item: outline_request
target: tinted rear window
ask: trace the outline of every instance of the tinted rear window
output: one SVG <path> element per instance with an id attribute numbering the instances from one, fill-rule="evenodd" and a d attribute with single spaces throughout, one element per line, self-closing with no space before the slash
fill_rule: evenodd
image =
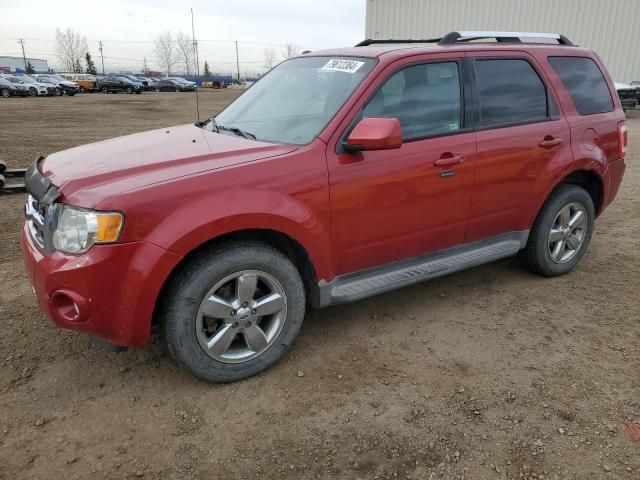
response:
<path id="1" fill-rule="evenodd" d="M 546 89 L 542 81 L 529 62 L 519 59 L 500 59 L 496 60 L 476 60 L 476 68 L 478 91 L 480 106 L 480 126 L 485 127 L 542 121 L 548 118 L 547 96 Z"/>
<path id="2" fill-rule="evenodd" d="M 571 97 L 577 110 L 582 115 L 586 115 L 613 111 L 613 101 L 604 77 L 597 65 L 592 59 L 584 57 L 549 57 L 549 62 L 557 73 Z"/>

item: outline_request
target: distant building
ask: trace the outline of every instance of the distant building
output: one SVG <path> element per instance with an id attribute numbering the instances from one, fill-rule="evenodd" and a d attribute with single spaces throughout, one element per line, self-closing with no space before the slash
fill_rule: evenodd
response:
<path id="1" fill-rule="evenodd" d="M 373 39 L 427 39 L 441 36 L 451 31 L 465 30 L 470 31 L 548 32 L 564 34 L 575 44 L 595 50 L 602 59 L 615 80 L 625 82 L 640 80 L 640 56 L 637 49 L 640 44 L 640 1 L 635 0 L 431 0 L 366 0 L 366 18 L 365 37 Z"/>
<path id="2" fill-rule="evenodd" d="M 24 71 L 25 66 L 23 57 L 4 56 L 0 56 L 0 69 L 7 68 L 13 71 L 20 70 Z M 45 72 L 49 71 L 48 62 L 43 59 L 27 58 L 26 60 L 31 63 L 34 68 L 36 72 Z"/>

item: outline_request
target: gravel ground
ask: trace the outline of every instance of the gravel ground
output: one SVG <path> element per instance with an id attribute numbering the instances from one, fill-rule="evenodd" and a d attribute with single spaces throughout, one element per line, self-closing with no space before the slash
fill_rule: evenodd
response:
<path id="1" fill-rule="evenodd" d="M 587 256 L 572 274 L 549 280 L 530 275 L 509 259 L 349 305 L 308 312 L 301 335 L 285 359 L 265 374 L 231 385 L 206 385 L 172 365 L 157 334 L 148 346 L 116 355 L 91 347 L 86 336 L 58 329 L 38 311 L 23 272 L 19 243 L 24 195 L 0 196 L 0 480 L 100 478 L 196 479 L 317 478 L 348 479 L 639 479 L 640 474 L 640 339 L 640 220 L 640 111 L 629 112 L 630 143 L 627 173 L 616 201 L 599 220 Z M 133 96 L 89 94 L 58 98 L 1 99 L 0 104 L 0 155 L 13 166 L 24 165 L 37 156 L 103 138 L 193 121 L 193 95 L 147 93 Z M 201 111 L 217 111 L 237 94 L 217 91 L 201 94 Z"/>

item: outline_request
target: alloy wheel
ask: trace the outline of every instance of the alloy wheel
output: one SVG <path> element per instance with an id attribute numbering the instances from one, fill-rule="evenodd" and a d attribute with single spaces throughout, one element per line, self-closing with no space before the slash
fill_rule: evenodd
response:
<path id="1" fill-rule="evenodd" d="M 573 258 L 583 245 L 586 235 L 588 226 L 586 209 L 581 203 L 573 202 L 561 208 L 552 225 L 548 238 L 548 246 L 551 259 L 556 263 L 564 263 L 569 261 Z"/>
<path id="2" fill-rule="evenodd" d="M 283 288 L 276 278 L 265 272 L 257 270 L 243 270 L 226 276 L 211 288 L 200 305 L 196 318 L 196 334 L 199 343 L 207 355 L 216 360 L 225 363 L 241 363 L 252 359 L 265 352 L 276 340 L 283 328 L 287 313 L 287 298 Z"/>

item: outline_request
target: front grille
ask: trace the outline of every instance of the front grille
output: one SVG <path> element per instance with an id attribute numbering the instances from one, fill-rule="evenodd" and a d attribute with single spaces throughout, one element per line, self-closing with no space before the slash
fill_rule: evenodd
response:
<path id="1" fill-rule="evenodd" d="M 29 231 L 32 239 L 40 249 L 44 249 L 45 245 L 46 225 L 45 221 L 47 212 L 47 205 L 39 202 L 29 194 L 25 207 L 25 215 Z"/>

